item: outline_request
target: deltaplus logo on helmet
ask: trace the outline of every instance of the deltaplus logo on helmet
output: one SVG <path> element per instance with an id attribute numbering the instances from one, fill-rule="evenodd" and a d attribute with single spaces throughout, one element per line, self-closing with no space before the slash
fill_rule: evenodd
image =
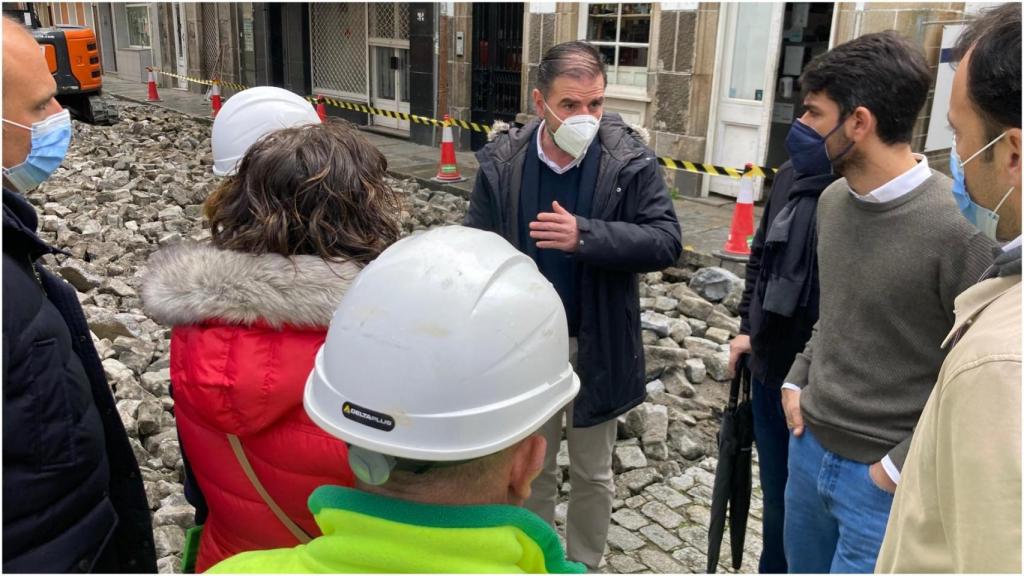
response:
<path id="1" fill-rule="evenodd" d="M 390 431 L 394 429 L 395 425 L 395 420 L 390 416 L 358 406 L 348 402 L 344 402 L 342 412 L 345 417 L 358 423 L 377 429 L 384 431 Z"/>

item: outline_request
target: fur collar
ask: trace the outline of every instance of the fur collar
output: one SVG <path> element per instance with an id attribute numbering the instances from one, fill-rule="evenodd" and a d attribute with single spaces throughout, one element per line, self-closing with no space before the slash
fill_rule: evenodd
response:
<path id="1" fill-rule="evenodd" d="M 360 266 L 352 261 L 327 262 L 316 256 L 296 256 L 289 258 L 274 254 L 256 255 L 218 249 L 208 244 L 181 243 L 160 250 L 151 256 L 143 280 L 142 297 L 146 313 L 159 323 L 171 326 L 193 324 L 212 319 L 247 325 L 262 321 L 277 329 L 286 324 L 301 327 L 327 327 L 342 297 L 360 270 Z"/>

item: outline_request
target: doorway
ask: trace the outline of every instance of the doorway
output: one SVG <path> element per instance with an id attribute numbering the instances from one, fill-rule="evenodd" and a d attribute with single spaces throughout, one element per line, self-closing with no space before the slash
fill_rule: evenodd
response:
<path id="1" fill-rule="evenodd" d="M 184 6 L 180 3 L 172 3 L 171 7 L 172 11 L 173 30 L 174 36 L 175 60 L 176 73 L 183 78 L 177 78 L 176 88 L 183 90 L 188 90 L 188 81 L 183 77 L 188 75 L 187 62 L 187 36 L 185 27 L 187 21 L 184 14 Z"/>
<path id="2" fill-rule="evenodd" d="M 254 28 L 255 13 L 252 3 L 239 3 L 237 7 L 237 17 L 240 24 L 239 69 L 239 82 L 244 85 L 251 86 L 256 85 L 256 62 Z"/>
<path id="3" fill-rule="evenodd" d="M 389 111 L 405 113 L 410 113 L 409 76 L 409 5 L 405 3 L 376 3 L 370 5 L 370 10 L 368 42 L 370 51 L 371 107 Z M 370 115 L 371 124 L 378 127 L 394 130 L 407 134 L 409 130 L 409 121 L 382 115 Z"/>
<path id="4" fill-rule="evenodd" d="M 100 43 L 101 55 L 101 65 L 105 73 L 117 73 L 116 51 L 112 11 L 110 3 L 98 3 Z"/>
<path id="5" fill-rule="evenodd" d="M 524 8 L 522 3 L 473 3 L 471 121 L 490 127 L 496 120 L 513 121 L 520 110 L 523 31 L 523 18 Z M 471 132 L 471 149 L 476 150 L 487 144 L 487 134 Z"/>
<path id="6" fill-rule="evenodd" d="M 784 144 L 792 120 L 802 114 L 799 75 L 813 57 L 828 50 L 835 4 L 801 2 L 797 3 L 722 3 L 723 16 L 719 23 L 717 70 L 722 72 L 714 78 L 711 121 L 709 125 L 707 162 L 742 169 L 747 162 L 775 169 L 787 159 Z M 737 196 L 740 181 L 724 177 L 705 177 L 702 186 L 702 195 L 712 192 L 728 196 Z M 760 198 L 762 181 L 755 179 L 755 198 Z"/>
<path id="7" fill-rule="evenodd" d="M 780 49 L 779 62 L 774 79 L 775 95 L 772 111 L 766 166 L 777 167 L 789 159 L 784 143 L 793 120 L 803 115 L 802 90 L 799 79 L 804 69 L 813 58 L 829 50 L 834 10 L 834 3 L 787 3 L 785 7 L 784 24 Z"/>

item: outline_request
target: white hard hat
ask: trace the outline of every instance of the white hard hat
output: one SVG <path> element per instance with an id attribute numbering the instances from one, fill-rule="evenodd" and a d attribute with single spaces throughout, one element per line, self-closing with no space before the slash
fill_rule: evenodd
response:
<path id="1" fill-rule="evenodd" d="M 245 89 L 227 100 L 215 118 L 212 129 L 211 142 L 214 164 L 213 171 L 216 176 L 230 176 L 235 174 L 239 163 L 249 148 L 264 135 L 280 129 L 321 123 L 313 105 L 302 97 L 282 88 L 267 86 Z"/>
<path id="2" fill-rule="evenodd" d="M 580 383 L 569 362 L 568 329 L 563 305 L 553 286 L 541 274 L 533 261 L 496 234 L 452 225 L 412 236 L 393 244 L 362 271 L 340 302 L 306 385 L 303 403 L 307 413 L 321 428 L 351 445 L 350 455 L 370 453 L 420 462 L 451 462 L 491 455 L 529 436 L 576 396 Z"/>

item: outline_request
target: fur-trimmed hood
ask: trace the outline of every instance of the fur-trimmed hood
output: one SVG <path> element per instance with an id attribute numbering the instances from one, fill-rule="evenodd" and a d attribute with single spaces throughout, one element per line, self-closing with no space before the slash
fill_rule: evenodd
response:
<path id="1" fill-rule="evenodd" d="M 261 321 L 276 329 L 286 324 L 298 327 L 328 327 L 337 305 L 362 267 L 352 261 L 327 262 L 319 257 L 306 255 L 289 257 L 273 254 L 256 255 L 215 248 L 209 244 L 181 243 L 159 250 L 150 257 L 141 292 L 145 311 L 155 321 L 170 326 L 194 324 L 213 319 L 246 325 Z"/>

